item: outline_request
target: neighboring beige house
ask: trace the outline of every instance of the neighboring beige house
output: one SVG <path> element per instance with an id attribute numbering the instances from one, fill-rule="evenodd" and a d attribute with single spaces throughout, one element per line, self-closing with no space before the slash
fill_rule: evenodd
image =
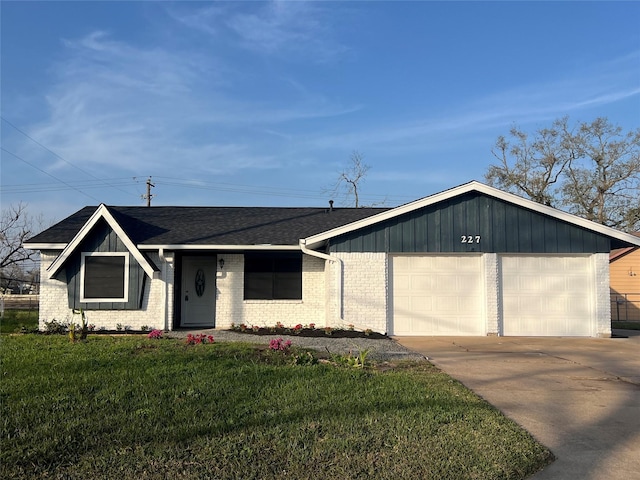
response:
<path id="1" fill-rule="evenodd" d="M 636 246 L 613 250 L 610 255 L 610 277 L 611 299 L 611 313 L 613 321 L 640 321 L 640 247 Z M 633 234 L 640 237 L 640 232 Z"/>

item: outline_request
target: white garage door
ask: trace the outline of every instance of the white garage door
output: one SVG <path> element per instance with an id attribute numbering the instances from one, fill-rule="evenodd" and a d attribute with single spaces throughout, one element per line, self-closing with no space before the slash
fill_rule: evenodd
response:
<path id="1" fill-rule="evenodd" d="M 481 257 L 477 256 L 433 255 L 435 256 L 391 256 L 392 326 L 391 331 L 396 335 L 482 335 L 486 333 L 483 304 L 484 292 Z"/>
<path id="2" fill-rule="evenodd" d="M 591 336 L 594 330 L 593 301 L 592 271 L 589 257 L 581 256 L 568 257 L 554 256 L 515 256 L 501 256 L 501 265 L 503 309 L 503 334 L 513 336 Z"/>

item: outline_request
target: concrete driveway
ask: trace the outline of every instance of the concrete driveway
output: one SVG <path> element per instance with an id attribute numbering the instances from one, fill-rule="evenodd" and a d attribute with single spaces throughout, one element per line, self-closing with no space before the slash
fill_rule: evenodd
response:
<path id="1" fill-rule="evenodd" d="M 432 363 L 467 386 L 522 426 L 555 454 L 556 461 L 531 478 L 535 480 L 590 479 L 627 480 L 640 478 L 640 331 L 615 331 L 630 338 L 605 339 L 522 337 L 395 337 L 399 343 L 428 357 Z"/>

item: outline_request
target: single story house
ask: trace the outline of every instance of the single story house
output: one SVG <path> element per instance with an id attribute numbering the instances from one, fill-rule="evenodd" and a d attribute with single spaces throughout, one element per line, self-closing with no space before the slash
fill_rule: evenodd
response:
<path id="1" fill-rule="evenodd" d="M 118 324 L 135 329 L 226 328 L 243 323 L 247 325 L 304 324 L 338 327 L 347 326 L 398 335 L 610 336 L 609 254 L 612 249 L 640 246 L 640 238 L 586 220 L 473 181 L 395 208 L 157 207 L 105 206 L 84 208 L 27 241 L 24 247 L 41 251 L 40 328 L 47 320 L 72 320 L 74 309 L 83 308 L 89 323 L 112 330 Z"/>
<path id="2" fill-rule="evenodd" d="M 609 260 L 610 264 L 611 312 L 612 320 L 623 321 L 640 321 L 640 247 L 635 246 L 623 248 L 615 249 L 611 251 Z M 633 234 L 640 238 L 640 232 Z"/>

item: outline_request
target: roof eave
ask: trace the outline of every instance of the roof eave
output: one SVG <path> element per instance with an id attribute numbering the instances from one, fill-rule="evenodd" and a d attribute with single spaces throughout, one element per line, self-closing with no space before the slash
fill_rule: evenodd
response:
<path id="1" fill-rule="evenodd" d="M 137 246 L 140 251 L 153 251 L 166 250 L 170 251 L 174 250 L 205 251 L 228 251 L 263 250 L 300 250 L 299 244 L 291 245 L 265 244 L 231 245 L 218 244 L 191 245 L 193 244 L 150 244 L 148 245 L 142 244 Z"/>
<path id="2" fill-rule="evenodd" d="M 633 247 L 628 247 L 621 249 L 617 249 L 619 250 L 614 253 L 613 251 L 610 255 L 609 261 L 610 263 L 615 261 L 635 251 L 640 247 L 635 246 Z"/>
<path id="3" fill-rule="evenodd" d="M 22 246 L 27 249 L 34 250 L 62 250 L 69 244 L 65 243 L 35 243 L 25 242 Z"/>

